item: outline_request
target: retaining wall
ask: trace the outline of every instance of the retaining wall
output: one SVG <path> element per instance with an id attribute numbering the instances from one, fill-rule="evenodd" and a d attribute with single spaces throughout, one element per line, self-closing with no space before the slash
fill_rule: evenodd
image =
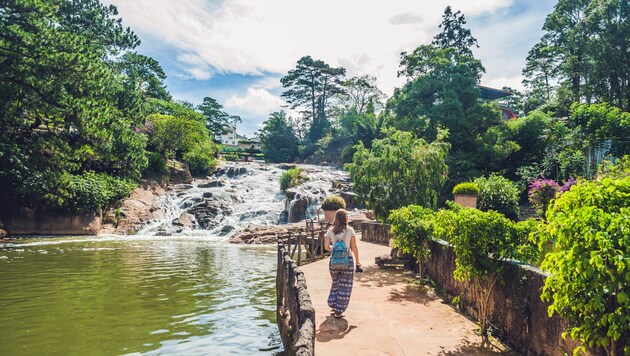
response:
<path id="1" fill-rule="evenodd" d="M 555 315 L 550 318 L 547 311 L 549 304 L 541 301 L 540 296 L 546 277 L 538 268 L 506 261 L 502 277 L 496 283 L 489 299 L 489 310 L 488 315 L 491 325 L 495 330 L 498 337 L 509 344 L 518 352 L 529 355 L 559 355 L 572 354 L 572 350 L 579 345 L 570 338 L 563 339 L 561 335 L 567 328 L 567 321 Z M 450 297 L 459 296 L 461 309 L 478 319 L 482 294 L 474 283 L 456 281 L 453 277 L 455 266 L 455 254 L 453 248 L 442 241 L 430 241 L 431 258 L 428 264 L 428 273 L 431 279 Z M 482 283 L 483 289 L 488 287 Z"/>
<path id="2" fill-rule="evenodd" d="M 276 288 L 277 292 L 277 322 L 280 332 L 286 355 L 310 356 L 314 355 L 315 340 L 315 310 L 308 292 L 304 275 L 297 265 L 290 257 L 283 244 L 281 242 L 278 246 L 278 258 Z"/>
<path id="3" fill-rule="evenodd" d="M 388 244 L 390 239 L 390 230 L 391 226 L 388 224 L 383 224 L 375 222 L 363 222 L 361 226 L 362 233 L 361 238 L 362 241 L 382 243 L 383 244 Z"/>

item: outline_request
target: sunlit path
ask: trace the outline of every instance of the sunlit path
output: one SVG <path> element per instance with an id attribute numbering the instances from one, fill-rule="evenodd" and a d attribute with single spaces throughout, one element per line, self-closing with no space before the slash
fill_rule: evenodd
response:
<path id="1" fill-rule="evenodd" d="M 316 310 L 316 341 L 315 350 L 317 355 L 496 355 L 509 355 L 509 352 L 501 351 L 505 347 L 481 348 L 481 337 L 475 334 L 477 325 L 455 311 L 432 292 L 413 283 L 414 278 L 412 273 L 395 268 L 379 269 L 374 263 L 374 257 L 389 252 L 389 247 L 358 241 L 359 253 L 365 272 L 356 274 L 350 305 L 343 319 L 336 319 L 330 315 L 326 300 L 330 285 L 330 278 L 327 265 L 328 259 L 300 267 L 305 274 L 310 295 Z"/>

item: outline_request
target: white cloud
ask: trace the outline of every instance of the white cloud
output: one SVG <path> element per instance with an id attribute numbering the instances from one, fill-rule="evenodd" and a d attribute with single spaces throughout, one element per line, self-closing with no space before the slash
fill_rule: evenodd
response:
<path id="1" fill-rule="evenodd" d="M 234 95 L 227 99 L 224 106 L 229 111 L 233 111 L 247 114 L 260 115 L 267 115 L 275 111 L 280 110 L 284 102 L 281 98 L 268 92 L 265 88 L 249 87 L 245 96 L 238 96 Z"/>
<path id="2" fill-rule="evenodd" d="M 450 5 L 456 10 L 461 10 L 468 17 L 492 12 L 510 5 L 511 0 L 435 0 L 430 2 L 413 0 L 370 2 L 358 0 L 305 2 L 292 0 L 225 0 L 219 3 L 200 0 L 175 1 L 169 0 L 109 0 L 117 6 L 125 24 L 130 26 L 146 40 L 159 41 L 177 49 L 177 59 L 185 73 L 197 79 L 208 79 L 214 73 L 268 74 L 273 73 L 282 75 L 295 66 L 296 60 L 307 54 L 336 66 L 346 64 L 351 74 L 368 74 L 376 75 L 383 90 L 390 94 L 401 82 L 396 77 L 400 51 L 411 50 L 421 43 L 428 43 L 436 32 L 444 7 Z"/>

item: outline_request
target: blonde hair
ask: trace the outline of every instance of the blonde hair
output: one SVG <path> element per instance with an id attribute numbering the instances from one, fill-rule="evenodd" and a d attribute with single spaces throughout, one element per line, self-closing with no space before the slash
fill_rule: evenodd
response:
<path id="1" fill-rule="evenodd" d="M 332 224 L 333 228 L 333 234 L 337 234 L 347 229 L 348 219 L 348 215 L 346 210 L 344 209 L 338 209 L 335 214 L 335 216 L 334 220 Z"/>

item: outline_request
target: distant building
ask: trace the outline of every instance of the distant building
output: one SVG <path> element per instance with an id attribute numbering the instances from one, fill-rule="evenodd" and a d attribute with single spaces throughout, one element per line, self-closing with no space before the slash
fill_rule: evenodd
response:
<path id="1" fill-rule="evenodd" d="M 236 146 L 238 142 L 238 136 L 239 136 L 236 132 L 236 127 L 234 126 L 224 126 L 224 132 L 219 135 L 215 135 L 215 140 L 219 143 L 226 146 Z"/>
<path id="2" fill-rule="evenodd" d="M 480 85 L 477 85 L 481 92 L 480 97 L 481 99 L 490 101 L 507 97 L 512 95 L 512 93 L 508 91 L 502 90 Z M 500 102 L 499 104 L 499 108 L 502 112 L 503 118 L 504 120 L 513 119 L 517 119 L 517 115 L 506 105 Z"/>

